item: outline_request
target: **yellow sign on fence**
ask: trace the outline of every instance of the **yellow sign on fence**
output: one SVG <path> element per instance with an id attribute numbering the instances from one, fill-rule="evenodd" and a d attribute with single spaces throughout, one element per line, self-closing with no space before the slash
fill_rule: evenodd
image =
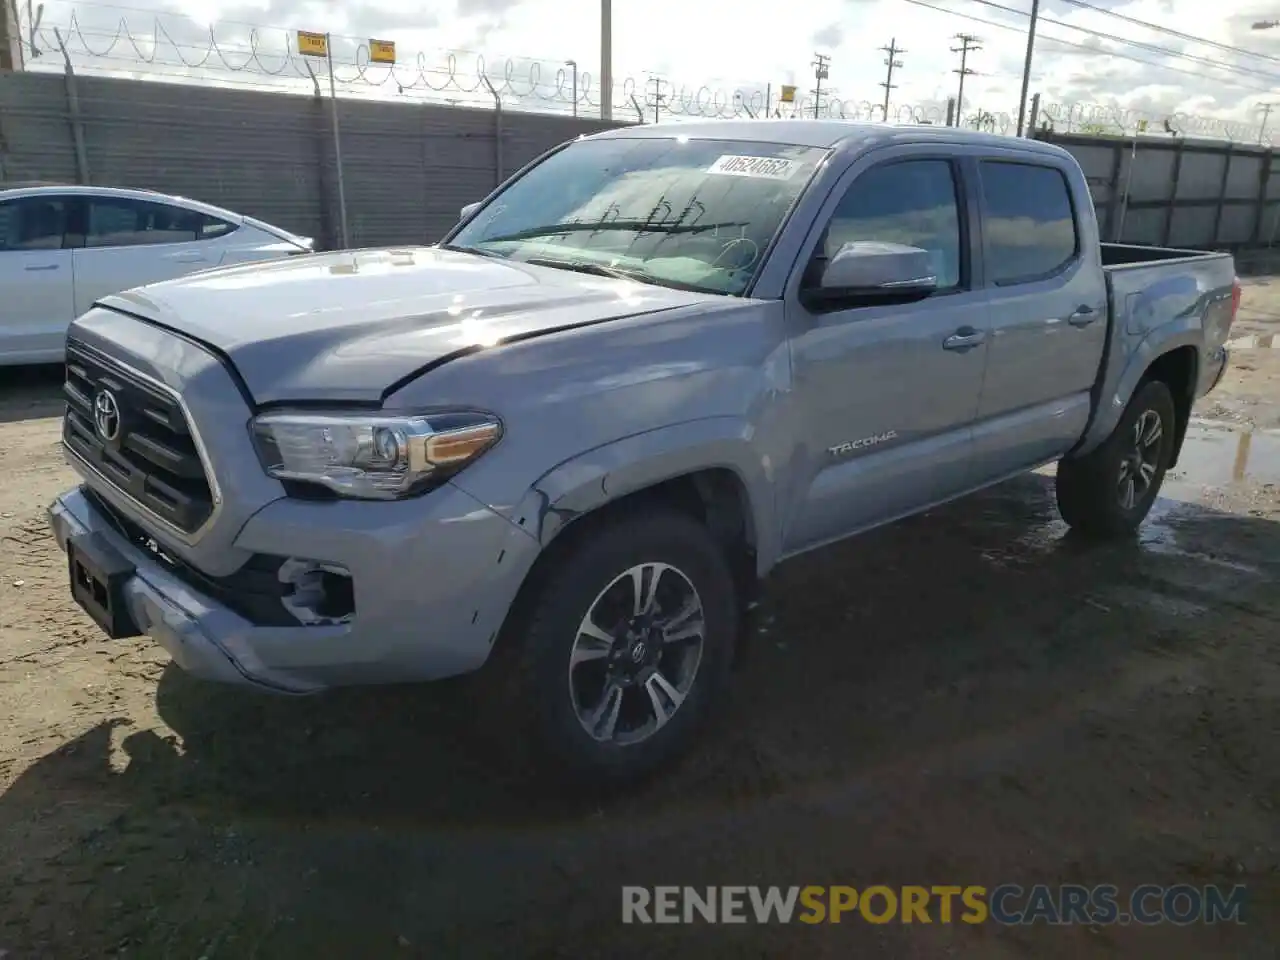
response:
<path id="1" fill-rule="evenodd" d="M 375 63 L 392 64 L 396 62 L 395 46 L 394 42 L 371 39 L 368 41 L 370 61 Z"/>
<path id="2" fill-rule="evenodd" d="M 783 103 L 794 103 L 796 91 L 796 86 L 792 85 L 782 85 L 780 100 Z"/>
<path id="3" fill-rule="evenodd" d="M 297 47 L 300 55 L 324 57 L 328 55 L 328 38 L 326 34 L 298 30 L 297 35 Z"/>

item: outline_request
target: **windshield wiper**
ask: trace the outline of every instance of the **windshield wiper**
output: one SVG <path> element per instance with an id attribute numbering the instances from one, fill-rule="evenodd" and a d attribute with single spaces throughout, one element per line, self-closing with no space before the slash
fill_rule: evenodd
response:
<path id="1" fill-rule="evenodd" d="M 486 250 L 476 246 L 462 245 L 447 243 L 441 243 L 436 245 L 441 249 L 447 250 L 453 252 L 460 252 L 469 253 L 491 258 L 506 259 L 504 255 L 496 251 Z"/>
<path id="2" fill-rule="evenodd" d="M 520 262 L 577 272 L 626 280 L 635 280 L 643 282 L 655 282 L 644 271 L 631 271 L 592 262 L 579 260 L 568 260 L 545 257 L 531 257 Z"/>
<path id="3" fill-rule="evenodd" d="M 720 290 L 696 284 L 655 276 L 647 271 L 635 269 L 629 270 L 581 260 L 565 260 L 543 257 L 532 257 L 519 262 L 594 275 L 603 276 L 655 285 L 668 288 L 701 293 L 722 294 Z"/>
<path id="4" fill-rule="evenodd" d="M 746 221 L 701 224 L 693 223 L 685 225 L 639 220 L 614 220 L 609 222 L 551 224 L 532 227 L 479 241 L 484 244 L 529 239 L 572 232 L 591 232 L 624 230 L 642 233 L 671 234 L 691 234 L 725 228 L 748 226 Z"/>

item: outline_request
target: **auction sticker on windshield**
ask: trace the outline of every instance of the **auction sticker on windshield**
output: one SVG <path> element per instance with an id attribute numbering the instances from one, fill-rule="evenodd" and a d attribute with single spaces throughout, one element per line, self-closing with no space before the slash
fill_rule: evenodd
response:
<path id="1" fill-rule="evenodd" d="M 737 176 L 781 180 L 787 179 L 794 173 L 797 166 L 794 161 L 782 158 L 758 157 L 731 155 L 725 155 L 718 158 L 708 169 L 708 173 Z"/>

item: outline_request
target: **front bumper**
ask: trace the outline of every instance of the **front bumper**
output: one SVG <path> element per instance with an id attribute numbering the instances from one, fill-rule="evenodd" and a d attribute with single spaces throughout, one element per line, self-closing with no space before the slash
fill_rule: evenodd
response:
<path id="1" fill-rule="evenodd" d="M 344 565 L 353 574 L 356 614 L 346 623 L 304 626 L 263 626 L 251 622 L 181 579 L 156 556 L 125 538 L 79 487 L 63 494 L 49 507 L 49 522 L 63 550 L 72 536 L 97 534 L 135 568 L 120 589 L 127 609 L 139 629 L 160 644 L 183 670 L 203 679 L 241 684 L 280 693 L 311 693 L 335 686 L 428 680 L 469 672 L 484 664 L 505 614 L 538 552 L 535 539 L 455 487 L 447 485 L 418 500 L 393 503 L 312 503 L 279 499 L 257 512 L 236 536 L 235 547 L 254 553 L 279 554 L 284 543 L 292 556 Z"/>

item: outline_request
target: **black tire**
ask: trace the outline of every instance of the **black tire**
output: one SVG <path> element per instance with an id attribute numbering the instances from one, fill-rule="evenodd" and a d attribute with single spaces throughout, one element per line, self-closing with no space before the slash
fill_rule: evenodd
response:
<path id="1" fill-rule="evenodd" d="M 534 739 L 535 759 L 544 770 L 548 760 L 553 771 L 600 785 L 633 782 L 674 759 L 690 746 L 698 729 L 727 684 L 738 626 L 739 611 L 733 578 L 724 552 L 701 522 L 673 508 L 658 506 L 594 521 L 587 518 L 581 531 L 566 531 L 571 540 L 547 560 L 554 565 L 540 574 L 524 628 L 517 624 L 509 639 L 519 646 L 512 651 L 511 672 L 503 688 L 514 697 Z M 594 740 L 579 720 L 570 678 L 570 659 L 582 620 L 604 589 L 629 569 L 645 563 L 663 563 L 679 571 L 700 597 L 705 622 L 700 658 L 682 702 L 662 727 L 640 742 L 624 744 Z M 634 696 L 647 696 L 647 691 L 636 686 Z"/>
<path id="2" fill-rule="evenodd" d="M 1056 483 L 1056 496 L 1060 513 L 1069 526 L 1083 534 L 1098 538 L 1113 538 L 1132 535 L 1145 518 L 1158 494 L 1174 450 L 1176 421 L 1175 405 L 1168 386 L 1160 381 L 1148 381 L 1137 390 L 1110 437 L 1086 456 L 1059 462 Z M 1139 454 L 1135 432 L 1140 420 L 1149 423 L 1152 415 L 1159 418 L 1160 434 L 1159 439 L 1144 448 L 1153 458 L 1154 471 L 1147 486 L 1133 495 L 1131 506 L 1124 503 L 1124 471 L 1134 470 L 1134 456 Z"/>

